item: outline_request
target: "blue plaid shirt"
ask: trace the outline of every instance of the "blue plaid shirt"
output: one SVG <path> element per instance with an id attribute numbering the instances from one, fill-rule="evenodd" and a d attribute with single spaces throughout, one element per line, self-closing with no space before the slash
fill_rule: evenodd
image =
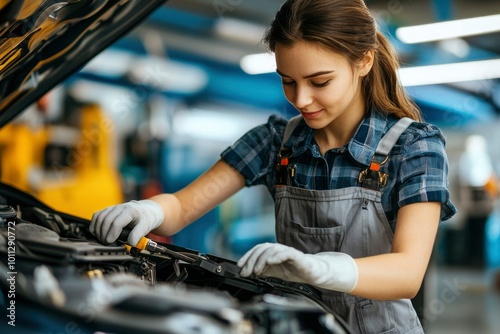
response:
<path id="1" fill-rule="evenodd" d="M 438 128 L 430 124 L 413 122 L 401 136 L 391 151 L 387 162 L 381 166 L 380 171 L 389 175 L 386 186 L 382 188 L 382 205 L 393 232 L 398 209 L 405 205 L 418 202 L 442 202 L 441 220 L 450 219 L 457 211 L 451 202 L 448 187 L 448 163 L 445 148 L 445 139 Z M 373 110 L 367 114 L 351 140 L 343 147 L 331 149 L 322 156 L 313 136 L 313 131 L 302 119 L 284 146 L 292 151 L 293 157 L 289 160 L 296 165 L 295 186 L 307 189 L 324 190 L 360 186 L 358 179 L 359 173 L 369 166 L 378 143 L 382 137 L 398 119 Z M 221 158 L 243 175 L 247 186 L 262 184 L 266 186 L 274 198 L 276 181 L 275 168 L 287 120 L 279 116 L 274 115 L 269 117 L 267 123 L 256 127 L 248 132 L 231 146 L 221 153 Z"/>

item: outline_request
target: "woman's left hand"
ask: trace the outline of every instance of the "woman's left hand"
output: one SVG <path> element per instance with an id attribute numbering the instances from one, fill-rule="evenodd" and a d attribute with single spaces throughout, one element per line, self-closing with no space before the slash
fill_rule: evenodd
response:
<path id="1" fill-rule="evenodd" d="M 356 264 L 352 257 L 344 253 L 334 252 L 327 252 L 316 254 L 306 254 L 294 248 L 278 243 L 264 243 L 254 247 L 249 251 L 238 261 L 238 265 L 241 269 L 241 276 L 246 277 L 252 274 L 263 276 L 273 277 L 289 281 L 311 284 L 318 287 L 337 291 L 348 292 L 352 291 L 356 286 L 358 274 Z"/>

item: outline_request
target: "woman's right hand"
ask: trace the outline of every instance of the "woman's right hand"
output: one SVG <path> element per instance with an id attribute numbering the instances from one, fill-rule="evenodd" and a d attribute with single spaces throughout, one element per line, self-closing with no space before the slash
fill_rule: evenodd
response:
<path id="1" fill-rule="evenodd" d="M 110 244 L 116 241 L 124 228 L 128 226 L 132 228 L 127 240 L 128 244 L 135 246 L 139 241 L 144 236 L 161 225 L 164 219 L 164 213 L 160 205 L 152 200 L 143 200 L 137 201 L 133 200 L 128 202 L 108 207 L 100 211 L 94 213 L 89 228 L 90 232 L 94 234 L 102 243 Z"/>

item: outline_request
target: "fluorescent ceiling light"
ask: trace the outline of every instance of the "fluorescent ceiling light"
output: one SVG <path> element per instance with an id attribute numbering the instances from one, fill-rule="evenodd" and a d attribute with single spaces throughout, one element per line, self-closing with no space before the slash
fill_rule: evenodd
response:
<path id="1" fill-rule="evenodd" d="M 466 62 L 438 65 L 420 66 L 404 68 L 399 69 L 399 76 L 403 86 L 412 86 L 438 84 L 458 82 L 491 79 L 500 78 L 500 59 L 489 60 Z"/>
<path id="2" fill-rule="evenodd" d="M 175 113 L 173 120 L 173 127 L 174 135 L 178 140 L 178 136 L 186 136 L 206 141 L 216 141 L 226 143 L 231 143 L 238 139 L 241 135 L 256 126 L 266 121 L 268 116 L 266 113 L 251 113 L 228 111 L 218 110 L 214 110 L 202 108 L 194 108 L 187 110 L 182 110 Z"/>
<path id="3" fill-rule="evenodd" d="M 241 59 L 240 63 L 240 67 L 248 74 L 254 75 L 275 72 L 276 70 L 276 64 L 274 54 L 270 53 L 261 53 L 259 54 L 253 54 L 245 56 Z"/>
<path id="4" fill-rule="evenodd" d="M 500 14 L 473 18 L 439 22 L 415 26 L 401 27 L 396 30 L 396 35 L 402 42 L 410 44 L 434 41 L 446 39 L 470 36 L 500 31 Z"/>
<path id="5" fill-rule="evenodd" d="M 173 60 L 155 56 L 138 57 L 134 60 L 133 65 L 129 69 L 128 73 L 130 80 L 134 83 L 148 86 L 159 90 L 184 94 L 193 94 L 198 92 L 204 88 L 208 82 L 208 74 L 201 68 L 197 66 Z"/>
<path id="6" fill-rule="evenodd" d="M 114 78 L 120 78 L 128 76 L 132 83 L 143 85 L 162 91 L 184 94 L 193 94 L 198 92 L 204 88 L 208 82 L 208 75 L 205 70 L 197 66 L 157 56 L 139 56 L 125 51 L 105 50 L 86 65 L 81 72 Z"/>
<path id="7" fill-rule="evenodd" d="M 439 84 L 491 79 L 500 78 L 500 59 L 488 60 L 435 65 L 400 68 L 398 74 L 403 86 L 411 86 Z M 275 60 L 273 55 L 269 53 L 256 54 L 245 56 L 240 63 L 241 68 L 248 74 L 261 74 L 275 72 L 276 68 Z"/>
<path id="8" fill-rule="evenodd" d="M 217 20 L 214 28 L 217 35 L 227 39 L 236 41 L 248 44 L 254 46 L 259 45 L 261 42 L 266 30 L 266 27 L 261 25 L 255 24 L 250 22 L 237 19 L 225 18 Z"/>
<path id="9" fill-rule="evenodd" d="M 110 49 L 105 50 L 95 57 L 87 64 L 82 68 L 82 72 L 98 74 L 103 76 L 120 78 L 126 74 L 128 70 L 133 64 L 134 57 L 131 53 Z"/>

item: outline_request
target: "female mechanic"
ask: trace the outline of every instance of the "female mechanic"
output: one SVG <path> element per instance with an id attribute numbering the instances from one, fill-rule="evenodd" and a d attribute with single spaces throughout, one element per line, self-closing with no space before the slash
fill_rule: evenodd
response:
<path id="1" fill-rule="evenodd" d="M 146 200 L 132 201 L 107 208 L 94 214 L 89 228 L 102 242 L 113 243 L 125 226 L 133 227 L 127 242 L 135 245 L 141 237 L 152 231 L 160 235 L 172 235 L 244 187 L 261 184 L 267 187 L 275 201 L 277 243 L 258 244 L 238 261 L 242 276 L 261 275 L 310 284 L 320 289 L 322 300 L 350 325 L 356 333 L 424 333 L 410 300 L 419 290 L 431 255 L 439 222 L 448 219 L 456 212 L 448 188 L 448 165 L 444 139 L 439 129 L 422 121 L 419 109 L 407 97 L 397 77 L 398 60 L 386 37 L 378 30 L 374 19 L 362 0 L 288 0 L 282 6 L 263 39 L 274 54 L 285 96 L 300 114 L 288 121 L 273 114 L 266 123 L 251 130 L 223 152 L 219 161 L 191 184 L 175 193 L 158 195 Z"/>

